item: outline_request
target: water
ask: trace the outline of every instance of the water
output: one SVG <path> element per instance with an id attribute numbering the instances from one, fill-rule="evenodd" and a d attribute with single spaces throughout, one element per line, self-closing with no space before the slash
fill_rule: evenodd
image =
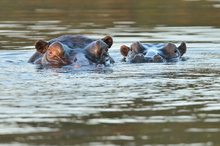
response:
<path id="1" fill-rule="evenodd" d="M 11 1 L 1 0 L 0 5 L 1 10 L 0 17 L 0 128 L 0 142 L 2 146 L 9 145 L 64 145 L 87 146 L 139 146 L 160 145 L 179 146 L 186 145 L 205 146 L 219 145 L 220 123 L 220 33 L 219 11 L 220 1 L 216 0 L 192 1 L 171 0 L 163 1 L 156 0 L 144 1 L 133 1 L 119 0 L 103 1 L 99 0 L 91 2 L 85 1 L 44 1 L 40 0 L 36 1 L 21 0 L 17 1 Z M 100 38 L 107 34 L 113 36 L 114 40 L 110 53 L 117 62 L 113 66 L 100 70 L 73 70 L 68 68 L 54 69 L 40 69 L 36 66 L 26 62 L 34 51 L 33 43 L 39 39 L 50 39 L 63 34 L 83 34 L 90 37 Z M 118 50 L 122 44 L 129 45 L 135 41 L 139 41 L 147 43 L 160 43 L 173 42 L 178 45 L 182 40 L 187 43 L 188 49 L 185 56 L 189 58 L 187 61 L 170 64 L 128 64 L 120 62 L 121 57 Z"/>

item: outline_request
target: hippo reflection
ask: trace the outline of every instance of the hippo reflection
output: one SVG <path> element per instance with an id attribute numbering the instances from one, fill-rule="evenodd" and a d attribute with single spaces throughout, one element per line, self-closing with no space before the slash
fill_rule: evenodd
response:
<path id="1" fill-rule="evenodd" d="M 84 36 L 78 35 L 65 35 L 51 40 L 47 42 L 48 41 L 41 40 L 37 41 L 35 45 L 36 51 L 29 60 L 28 62 L 30 63 L 39 64 L 45 66 L 49 65 L 50 66 L 57 66 L 72 65 L 76 67 L 95 64 L 95 65 L 100 64 L 106 65 L 107 62 L 114 63 L 114 61 L 110 56 L 108 52 L 109 48 L 113 45 L 113 41 L 112 37 L 108 36 L 98 40 L 95 40 Z"/>
<path id="2" fill-rule="evenodd" d="M 139 42 L 134 42 L 130 47 L 126 46 L 125 45 L 121 46 L 120 51 L 121 53 L 124 57 L 122 61 L 127 61 L 131 63 L 147 63 L 151 62 L 155 63 L 160 62 L 176 62 L 182 59 L 183 54 L 185 53 L 187 48 L 185 42 L 182 42 L 178 47 L 174 44 L 173 43 L 163 44 L 143 44 Z"/>

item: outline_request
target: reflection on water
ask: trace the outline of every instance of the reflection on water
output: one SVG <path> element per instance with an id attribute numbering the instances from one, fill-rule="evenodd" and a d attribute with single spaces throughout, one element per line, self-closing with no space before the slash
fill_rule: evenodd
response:
<path id="1" fill-rule="evenodd" d="M 216 13 L 218 9 L 219 1 L 176 1 L 172 0 L 164 1 L 128 1 L 121 0 L 113 1 L 97 1 L 93 4 L 75 1 L 62 1 L 63 5 L 60 5 L 59 0 L 46 2 L 21 0 L 13 3 L 4 0 L 0 1 L 1 12 L 0 16 L 7 15 L 8 17 L 0 17 L 0 117 L 0 143 L 4 145 L 70 145 L 109 146 L 128 145 L 132 146 L 165 145 L 219 145 L 220 121 L 220 82 L 219 78 L 220 68 L 220 26 L 217 18 L 220 13 Z M 110 51 L 116 62 L 113 66 L 103 69 L 92 69 L 80 71 L 76 69 L 67 68 L 55 69 L 40 69 L 33 65 L 26 63 L 34 51 L 33 44 L 36 40 L 41 39 L 47 40 L 63 34 L 84 34 L 90 37 L 99 38 L 109 33 L 114 39 L 114 44 Z M 167 42 L 171 41 L 177 44 L 182 41 L 186 41 L 188 49 L 185 55 L 189 60 L 172 64 L 134 64 L 120 63 L 121 57 L 118 50 L 121 44 L 130 45 L 134 40 L 149 43 Z M 166 10 L 160 16 L 161 10 Z M 209 16 L 204 15 L 206 12 Z"/>

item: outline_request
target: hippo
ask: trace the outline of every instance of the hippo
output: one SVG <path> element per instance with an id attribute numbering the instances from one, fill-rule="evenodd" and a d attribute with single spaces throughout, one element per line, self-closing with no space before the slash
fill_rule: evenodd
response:
<path id="1" fill-rule="evenodd" d="M 113 40 L 111 36 L 105 36 L 104 38 L 96 40 L 80 35 L 64 35 L 50 40 L 49 41 L 39 40 L 35 43 L 36 52 L 32 55 L 28 61 L 29 63 L 38 64 L 44 66 L 49 66 L 60 67 L 68 65 L 72 65 L 75 67 L 79 67 L 89 65 L 99 65 L 97 64 L 106 65 L 108 61 L 111 64 L 115 63 L 114 62 L 113 58 L 109 55 L 108 51 L 111 46 L 112 46 L 113 42 Z"/>
<path id="2" fill-rule="evenodd" d="M 169 42 L 170 43 L 165 44 L 161 43 L 155 44 L 143 44 L 140 42 L 133 42 L 130 47 L 123 45 L 121 46 L 120 51 L 123 57 L 122 61 L 124 62 L 137 63 L 151 63 L 170 62 L 176 62 L 183 59 L 182 58 L 183 54 L 185 54 L 187 48 L 185 42 L 182 42 L 178 47 L 174 44 Z"/>

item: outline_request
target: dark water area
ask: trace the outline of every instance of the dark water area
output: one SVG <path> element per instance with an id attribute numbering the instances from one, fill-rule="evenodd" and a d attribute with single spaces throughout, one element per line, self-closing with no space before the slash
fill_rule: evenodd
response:
<path id="1" fill-rule="evenodd" d="M 190 145 L 194 146 L 210 146 L 219 145 L 220 125 L 220 6 L 220 0 L 147 0 L 129 0 L 117 0 L 105 1 L 101 0 L 85 1 L 50 0 L 44 1 L 40 0 L 36 1 L 21 0 L 17 1 L 1 0 L 0 5 L 0 138 L 0 145 L 17 146 L 22 145 L 59 145 L 92 146 L 176 146 Z M 26 63 L 34 51 L 34 42 L 40 39 L 48 40 L 64 34 L 82 34 L 86 36 L 99 39 L 106 35 L 111 35 L 115 41 L 109 52 L 116 61 L 114 65 L 101 69 L 89 69 L 84 70 L 67 68 L 41 69 L 34 65 Z M 146 43 L 163 43 L 172 42 L 178 45 L 185 40 L 188 49 L 185 55 L 189 60 L 171 64 L 156 63 L 142 64 L 133 64 L 121 63 L 119 49 L 122 44 L 129 45 L 137 40 Z"/>

